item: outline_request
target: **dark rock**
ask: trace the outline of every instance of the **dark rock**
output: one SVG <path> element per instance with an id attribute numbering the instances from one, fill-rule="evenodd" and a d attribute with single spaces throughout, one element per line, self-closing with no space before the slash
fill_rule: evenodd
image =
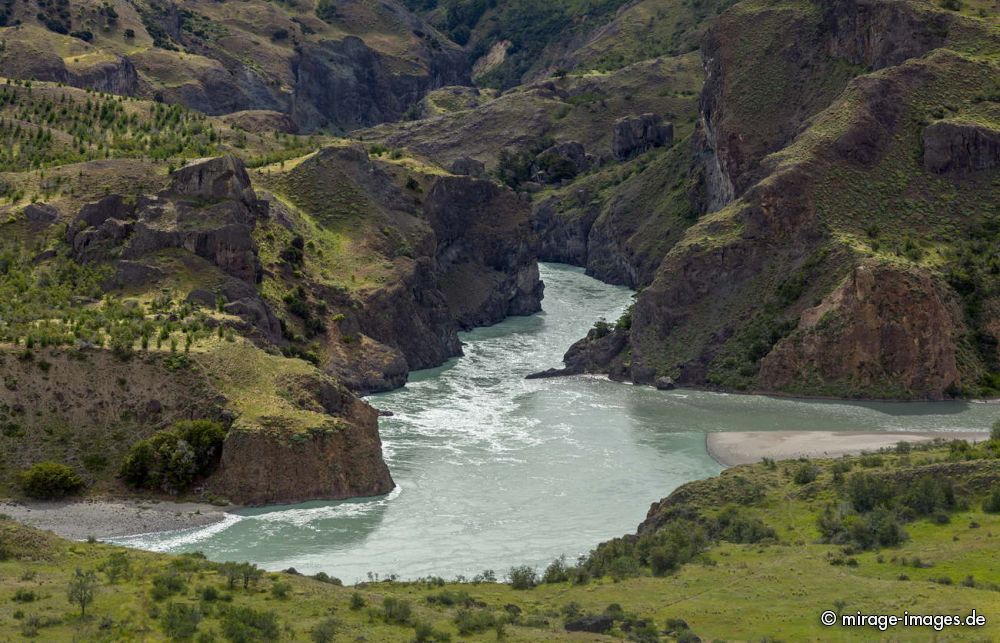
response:
<path id="1" fill-rule="evenodd" d="M 170 191 L 178 195 L 209 200 L 233 199 L 241 201 L 249 205 L 256 202 L 256 196 L 251 185 L 250 179 L 242 162 L 233 155 L 226 155 L 212 159 L 196 161 L 181 168 L 172 173 Z"/>
<path id="2" fill-rule="evenodd" d="M 194 289 L 187 295 L 186 300 L 191 303 L 205 308 L 216 309 L 218 296 L 214 293 L 203 289 Z"/>
<path id="3" fill-rule="evenodd" d="M 268 306 L 258 298 L 246 298 L 224 304 L 223 312 L 239 317 L 262 332 L 268 338 L 275 341 L 281 337 L 281 328 L 280 323 Z"/>
<path id="4" fill-rule="evenodd" d="M 590 159 L 583 145 L 574 141 L 569 141 L 555 144 L 538 154 L 535 163 L 535 180 L 544 183 L 557 183 L 561 181 L 571 179 L 577 175 L 586 171 L 590 168 Z"/>
<path id="5" fill-rule="evenodd" d="M 52 206 L 44 203 L 34 203 L 25 207 L 23 211 L 26 218 L 30 223 L 35 225 L 46 226 L 56 222 L 59 218 L 60 214 L 58 210 Z"/>
<path id="6" fill-rule="evenodd" d="M 673 379 L 665 376 L 662 376 L 655 379 L 654 385 L 657 390 L 671 390 L 675 389 L 675 383 Z"/>
<path id="7" fill-rule="evenodd" d="M 140 262 L 127 260 L 120 260 L 115 263 L 115 273 L 103 286 L 108 289 L 120 289 L 137 287 L 155 282 L 163 278 L 165 274 L 163 270 L 157 267 Z"/>
<path id="8" fill-rule="evenodd" d="M 586 338 L 584 338 L 573 344 L 563 358 L 569 371 L 576 373 L 599 372 L 607 372 L 608 368 L 617 357 L 622 353 L 628 342 L 628 333 L 624 330 L 616 328 L 604 336 L 592 329 Z"/>
<path id="9" fill-rule="evenodd" d="M 923 130 L 924 166 L 928 171 L 936 173 L 970 171 L 978 171 L 1000 167 L 1000 131 L 980 124 L 946 121 L 938 121 L 928 126 Z"/>
<path id="10" fill-rule="evenodd" d="M 605 633 L 610 631 L 613 626 L 613 619 L 607 615 L 603 614 L 601 615 L 585 616 L 572 620 L 566 622 L 564 627 L 568 631 L 595 633 Z"/>
<path id="11" fill-rule="evenodd" d="M 629 116 L 618 119 L 614 125 L 612 148 L 614 156 L 620 160 L 625 160 L 635 155 L 657 147 L 670 146 L 673 141 L 673 125 L 663 121 L 659 115 L 648 113 L 637 116 Z"/>
<path id="12" fill-rule="evenodd" d="M 532 373 L 525 376 L 525 379 L 538 379 L 558 377 L 575 374 L 570 369 L 564 368 L 550 368 L 543 371 Z"/>
<path id="13" fill-rule="evenodd" d="M 146 413 L 152 415 L 161 413 L 163 409 L 163 404 L 158 400 L 154 399 L 150 399 L 145 405 L 145 409 Z"/>
<path id="14" fill-rule="evenodd" d="M 450 167 L 450 172 L 454 174 L 483 178 L 486 174 L 485 166 L 482 162 L 470 157 L 465 156 L 454 160 Z"/>
<path id="15" fill-rule="evenodd" d="M 294 66 L 297 75 L 291 115 L 301 129 L 312 130 L 329 125 L 347 130 L 401 118 L 409 108 L 420 100 L 427 91 L 445 85 L 469 85 L 469 63 L 459 48 L 421 48 L 414 52 L 425 57 L 427 66 L 422 71 L 400 72 L 395 61 L 368 46 L 361 38 L 348 36 L 340 40 L 307 41 L 300 44 Z"/>
<path id="16" fill-rule="evenodd" d="M 437 240 L 435 256 L 441 288 L 453 317 L 462 329 L 499 322 L 508 315 L 526 315 L 539 311 L 544 286 L 538 276 L 536 237 L 532 234 L 529 208 L 515 193 L 492 182 L 468 177 L 445 176 L 437 179 L 428 191 L 424 204 L 424 212 Z"/>

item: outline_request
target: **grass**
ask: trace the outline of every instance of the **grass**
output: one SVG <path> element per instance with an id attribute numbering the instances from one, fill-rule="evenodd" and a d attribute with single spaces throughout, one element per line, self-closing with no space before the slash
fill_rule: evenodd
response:
<path id="1" fill-rule="evenodd" d="M 241 606 L 276 614 L 283 640 L 309 640 L 312 631 L 333 617 L 338 637 L 410 642 L 419 628 L 434 631 L 464 640 L 497 640 L 496 626 L 476 630 L 473 624 L 499 621 L 506 641 L 582 640 L 563 626 L 583 614 L 613 614 L 615 626 L 606 636 L 588 634 L 584 640 L 621 640 L 643 620 L 656 624 L 645 640 L 674 640 L 666 634 L 668 619 L 682 619 L 702 640 L 809 640 L 934 639 L 984 640 L 999 634 L 1000 578 L 993 560 L 1000 537 L 1000 515 L 979 511 L 982 485 L 973 471 L 995 472 L 995 459 L 965 461 L 946 445 L 908 452 L 815 461 L 820 473 L 815 481 L 801 486 L 792 480 L 797 461 L 742 466 L 682 488 L 653 513 L 693 511 L 711 517 L 733 498 L 734 489 L 760 488 L 764 492 L 740 506 L 748 515 L 760 517 L 778 536 L 755 544 L 715 543 L 692 562 L 665 576 L 651 576 L 647 570 L 618 580 L 606 577 L 580 584 L 569 581 L 542 583 L 533 589 L 516 590 L 506 583 L 445 581 L 434 577 L 412 582 L 374 581 L 348 588 L 292 574 L 266 573 L 243 590 L 241 581 L 230 589 L 224 567 L 193 555 L 174 556 L 126 550 L 99 543 L 72 543 L 0 520 L 5 555 L 0 563 L 0 636 L 16 637 L 35 627 L 44 640 L 91 640 L 109 636 L 164 640 L 164 615 L 172 602 L 187 605 L 202 614 L 197 632 L 221 634 L 228 609 Z M 960 467 L 947 476 L 974 499 L 970 507 L 952 512 L 947 525 L 920 518 L 904 526 L 910 537 L 900 546 L 844 555 L 842 546 L 817 543 L 816 517 L 826 503 L 841 497 L 832 470 L 848 462 L 852 470 L 897 477 L 916 467 Z M 968 614 L 973 608 L 988 618 L 985 628 L 951 628 L 939 634 L 930 628 L 897 628 L 884 633 L 872 628 L 825 628 L 819 624 L 819 613 L 828 608 L 842 613 L 891 614 Z M 100 583 L 86 620 L 66 600 L 65 587 L 75 568 L 99 570 L 124 551 L 128 570 L 113 583 L 99 571 Z M 178 577 L 179 593 L 155 599 L 152 588 L 165 577 Z M 850 557 L 850 564 L 831 564 Z"/>

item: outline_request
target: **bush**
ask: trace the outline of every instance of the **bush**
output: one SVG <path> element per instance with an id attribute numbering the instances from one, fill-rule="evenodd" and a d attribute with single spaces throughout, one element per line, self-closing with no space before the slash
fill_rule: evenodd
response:
<path id="1" fill-rule="evenodd" d="M 19 479 L 20 485 L 25 494 L 33 498 L 42 499 L 58 499 L 74 493 L 83 487 L 84 483 L 71 467 L 60 463 L 50 462 L 41 462 L 35 464 L 20 474 Z"/>
<path id="2" fill-rule="evenodd" d="M 312 640 L 316 643 L 330 643 L 335 640 L 335 637 L 340 628 L 340 624 L 337 619 L 330 617 L 317 624 L 310 633 Z"/>
<path id="3" fill-rule="evenodd" d="M 180 603 L 171 603 L 163 613 L 161 620 L 161 626 L 165 634 L 173 640 L 186 640 L 192 638 L 197 631 L 202 617 L 201 613 L 197 608 Z"/>
<path id="4" fill-rule="evenodd" d="M 514 590 L 525 590 L 534 588 L 537 583 L 537 575 L 534 569 L 529 566 L 517 566 L 510 569 L 508 573 L 509 582 Z"/>
<path id="5" fill-rule="evenodd" d="M 892 501 L 895 491 L 891 483 L 884 479 L 867 473 L 857 473 L 848 478 L 847 489 L 847 494 L 853 508 L 861 514 L 872 510 L 878 506 L 888 506 Z"/>
<path id="6" fill-rule="evenodd" d="M 138 488 L 159 489 L 176 494 L 187 488 L 198 478 L 210 474 L 218 463 L 227 430 L 219 423 L 207 420 L 179 421 L 171 427 L 133 445 L 121 464 L 120 475 L 125 481 Z"/>
<path id="7" fill-rule="evenodd" d="M 291 586 L 287 583 L 276 581 L 271 585 L 271 593 L 276 599 L 283 600 L 288 599 L 291 594 Z"/>
<path id="8" fill-rule="evenodd" d="M 796 470 L 793 476 L 793 481 L 797 484 L 801 485 L 811 483 L 817 479 L 819 472 L 819 468 L 811 463 L 802 463 Z"/>
<path id="9" fill-rule="evenodd" d="M 388 597 L 384 599 L 382 606 L 382 617 L 386 623 L 403 625 L 408 623 L 412 616 L 412 608 L 410 602 L 392 597 Z"/>
<path id="10" fill-rule="evenodd" d="M 351 596 L 349 605 L 351 610 L 359 610 L 366 606 L 366 599 L 358 592 L 353 592 Z"/>
<path id="11" fill-rule="evenodd" d="M 909 486 L 900 499 L 902 505 L 911 510 L 918 515 L 926 516 L 953 509 L 956 504 L 954 487 L 950 480 L 943 480 L 929 476 L 924 476 Z"/>
<path id="12" fill-rule="evenodd" d="M 454 621 L 460 635 L 464 636 L 485 631 L 497 626 L 497 619 L 492 613 L 484 610 L 479 610 L 461 609 L 456 615 Z"/>
<path id="13" fill-rule="evenodd" d="M 749 516 L 734 507 L 729 507 L 720 512 L 713 522 L 712 532 L 715 537 L 729 542 L 740 544 L 750 544 L 759 542 L 766 539 L 777 539 L 777 534 L 773 529 L 765 525 L 760 518 Z"/>
<path id="14" fill-rule="evenodd" d="M 259 641 L 269 641 L 278 640 L 280 632 L 277 616 L 273 612 L 255 610 L 248 607 L 232 607 L 226 610 L 222 618 L 222 631 L 224 636 L 234 643 L 247 643 Z"/>
<path id="15" fill-rule="evenodd" d="M 151 597 L 155 600 L 162 600 L 172 595 L 181 593 L 185 591 L 186 584 L 183 578 L 175 573 L 163 573 L 154 577 L 152 582 Z"/>
<path id="16" fill-rule="evenodd" d="M 561 556 L 548 565 L 542 577 L 542 582 L 546 584 L 564 582 L 568 580 L 570 576 L 568 568 L 566 564 L 565 556 Z"/>
<path id="17" fill-rule="evenodd" d="M 1000 513 L 1000 486 L 996 486 L 983 503 L 983 511 L 987 513 Z"/>
<path id="18" fill-rule="evenodd" d="M 1000 440 L 1000 420 L 996 420 L 992 426 L 990 433 L 990 440 Z"/>

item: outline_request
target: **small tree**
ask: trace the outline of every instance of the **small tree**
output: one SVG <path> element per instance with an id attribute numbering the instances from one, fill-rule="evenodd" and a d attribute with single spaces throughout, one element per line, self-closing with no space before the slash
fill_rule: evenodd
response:
<path id="1" fill-rule="evenodd" d="M 996 440 L 1000 441 L 1000 419 L 997 419 L 992 426 L 990 434 L 990 440 Z"/>
<path id="2" fill-rule="evenodd" d="M 85 613 L 86 607 L 92 603 L 95 597 L 97 585 L 97 581 L 96 574 L 91 570 L 84 572 L 78 567 L 74 574 L 70 579 L 67 589 L 67 595 L 69 602 L 80 606 L 81 614 L 81 618 L 85 617 Z"/>

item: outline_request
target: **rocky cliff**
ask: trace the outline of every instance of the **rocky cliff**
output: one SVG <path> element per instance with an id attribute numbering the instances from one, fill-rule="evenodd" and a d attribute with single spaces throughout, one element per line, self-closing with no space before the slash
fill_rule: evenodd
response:
<path id="1" fill-rule="evenodd" d="M 928 250 L 937 239 L 950 238 L 944 257 L 963 257 L 973 275 L 981 275 L 979 233 L 994 226 L 988 202 L 997 197 L 988 180 L 993 162 L 992 109 L 977 98 L 976 84 L 997 73 L 995 65 L 935 47 L 945 44 L 962 49 L 947 33 L 973 27 L 949 15 L 892 2 L 876 6 L 836 2 L 817 14 L 810 5 L 767 6 L 744 2 L 723 15 L 707 34 L 704 49 L 708 79 L 701 98 L 701 118 L 691 146 L 692 166 L 678 166 L 675 176 L 687 178 L 693 211 L 702 215 L 667 247 L 625 327 L 581 340 L 565 357 L 570 371 L 595 370 L 645 384 L 665 375 L 685 384 L 841 396 L 937 399 L 956 394 L 983 394 L 994 389 L 995 337 L 975 298 L 988 298 L 995 288 L 988 277 L 972 276 L 973 286 L 952 267 L 937 264 Z M 972 117 L 944 118 L 940 106 L 954 95 L 966 96 Z M 957 188 L 970 218 L 946 234 L 943 227 L 953 225 L 951 196 Z M 753 39 L 742 39 L 729 32 L 752 16 L 762 28 Z M 591 229 L 586 264 L 623 260 L 607 249 L 596 261 Z M 761 80 L 767 74 L 782 69 L 781 92 Z M 886 179 L 893 175 L 913 177 L 894 185 Z M 915 32 L 898 26 L 921 25 Z"/>
<path id="2" fill-rule="evenodd" d="M 303 234 L 315 226 L 343 240 L 336 245 L 305 247 L 300 268 L 310 298 L 323 303 L 328 321 L 322 334 L 325 369 L 343 379 L 355 390 L 367 392 L 402 386 L 409 370 L 433 367 L 462 352 L 457 331 L 500 321 L 506 316 L 530 314 L 539 310 L 542 291 L 536 264 L 536 239 L 530 226 L 530 207 L 522 198 L 488 180 L 439 172 L 423 173 L 369 156 L 361 145 L 327 147 L 287 173 L 269 179 L 274 191 L 295 208 L 275 217 L 282 235 Z M 267 269 L 276 282 L 290 288 L 294 278 L 288 261 L 280 257 Z M 379 273 L 359 282 L 357 276 L 379 265 Z M 302 315 L 291 313 L 289 327 Z M 366 256 L 365 263 L 357 264 L 357 256 Z"/>

